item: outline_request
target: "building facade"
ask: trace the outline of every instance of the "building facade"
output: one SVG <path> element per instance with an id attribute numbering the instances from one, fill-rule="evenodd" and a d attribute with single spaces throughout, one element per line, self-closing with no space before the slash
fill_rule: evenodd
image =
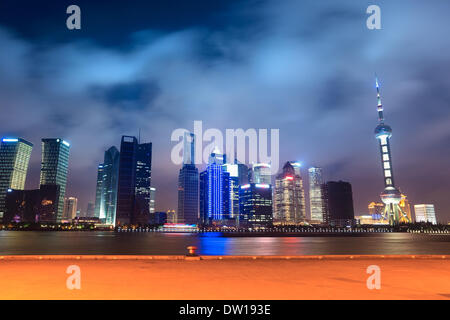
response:
<path id="1" fill-rule="evenodd" d="M 137 224 L 141 225 L 150 223 L 151 171 L 152 143 L 146 143 L 140 144 L 136 138 L 131 136 L 123 136 L 121 142 L 118 180 L 117 195 L 116 224 L 120 225 L 131 224 Z"/>
<path id="2" fill-rule="evenodd" d="M 325 184 L 324 191 L 327 204 L 327 219 L 329 225 L 342 227 L 356 224 L 355 223 L 354 208 L 353 201 L 352 188 L 350 183 L 342 181 L 330 181 Z"/>
<path id="3" fill-rule="evenodd" d="M 120 154 L 116 147 L 112 146 L 104 153 L 104 162 L 98 166 L 96 194 L 95 209 L 95 217 L 97 217 L 104 223 L 110 225 L 115 225 L 116 212 L 117 194 L 118 178 Z"/>
<path id="4" fill-rule="evenodd" d="M 230 173 L 225 170 L 224 166 L 225 157 L 218 150 L 214 150 L 209 157 L 209 163 L 205 171 L 200 174 L 200 217 L 202 224 L 230 224 L 231 223 L 232 202 L 230 201 L 231 187 Z"/>
<path id="5" fill-rule="evenodd" d="M 280 174 L 277 175 L 275 181 L 273 218 L 274 220 L 274 224 L 281 225 L 292 225 L 301 223 L 306 221 L 305 194 L 304 195 L 303 181 L 301 176 L 299 167 L 291 165 L 295 162 L 286 162 Z"/>
<path id="6" fill-rule="evenodd" d="M 326 211 L 325 200 L 322 186 L 324 182 L 322 172 L 322 168 L 316 167 L 312 167 L 308 169 L 309 179 L 309 185 L 310 207 L 310 214 L 312 223 L 322 223 L 326 222 Z"/>
<path id="7" fill-rule="evenodd" d="M 199 216 L 199 172 L 195 165 L 195 134 L 186 131 L 184 135 L 183 152 L 183 165 L 179 172 L 178 181 L 178 200 L 177 223 L 193 224 L 197 224 L 201 223 Z"/>
<path id="8" fill-rule="evenodd" d="M 18 190 L 10 189 L 7 194 L 5 204 L 6 202 L 6 208 L 4 218 L 4 223 L 16 222 L 17 223 L 56 223 L 57 221 L 59 194 L 60 185 L 41 185 L 40 189 L 30 190 Z"/>
<path id="9" fill-rule="evenodd" d="M 70 144 L 64 140 L 59 138 L 49 138 L 45 139 L 42 139 L 42 157 L 40 177 L 40 185 L 55 185 L 59 186 L 59 198 L 57 204 L 57 213 L 56 222 L 60 222 L 62 219 L 64 207 L 64 202 L 67 180 L 69 157 Z"/>
<path id="10" fill-rule="evenodd" d="M 414 205 L 415 217 L 416 222 L 426 222 L 434 224 L 437 224 L 435 209 L 433 204 L 416 204 L 418 205 Z"/>
<path id="11" fill-rule="evenodd" d="M 65 198 L 64 206 L 63 221 L 67 222 L 71 222 L 77 215 L 77 207 L 78 199 L 74 197 L 68 197 L 70 198 Z"/>
<path id="12" fill-rule="evenodd" d="M 23 190 L 25 186 L 27 172 L 28 170 L 29 162 L 33 146 L 33 144 L 21 138 L 3 138 L 0 145 L 0 220 L 2 219 L 6 211 L 6 205 L 5 201 L 8 190 L 12 189 L 17 190 Z"/>
<path id="13" fill-rule="evenodd" d="M 252 165 L 252 172 L 251 176 L 252 176 L 251 182 L 254 183 L 263 184 L 267 184 L 271 185 L 272 184 L 271 180 L 272 176 L 271 171 L 271 165 L 267 163 L 257 163 Z"/>
<path id="14" fill-rule="evenodd" d="M 263 228 L 272 226 L 273 218 L 272 186 L 268 184 L 262 184 L 253 183 L 241 186 L 240 185 L 239 198 L 240 210 L 238 226 L 240 227 L 253 228 Z"/>

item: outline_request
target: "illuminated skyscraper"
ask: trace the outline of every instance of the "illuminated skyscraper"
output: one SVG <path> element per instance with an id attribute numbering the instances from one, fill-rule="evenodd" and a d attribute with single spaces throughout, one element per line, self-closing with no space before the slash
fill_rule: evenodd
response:
<path id="1" fill-rule="evenodd" d="M 230 174 L 230 184 L 231 182 L 230 191 L 230 196 L 231 206 L 230 219 L 237 219 L 239 216 L 239 207 L 240 209 L 239 200 L 239 187 L 243 185 L 248 184 L 248 178 L 249 172 L 248 167 L 244 164 L 238 162 L 235 157 L 234 163 L 228 163 L 224 164 L 224 170 Z"/>
<path id="2" fill-rule="evenodd" d="M 273 218 L 272 209 L 273 211 L 272 194 L 272 186 L 268 184 L 264 184 L 250 183 L 252 184 L 241 185 L 239 191 L 239 202 L 240 206 L 239 223 L 239 227 L 268 227 L 272 225 Z"/>
<path id="3" fill-rule="evenodd" d="M 56 222 L 60 222 L 62 219 L 64 207 L 64 202 L 67 179 L 70 144 L 64 140 L 59 138 L 49 138 L 45 139 L 42 139 L 42 159 L 40 177 L 40 185 L 55 185 L 59 186 L 59 191 L 58 202 L 56 205 L 57 211 Z"/>
<path id="4" fill-rule="evenodd" d="M 200 217 L 203 224 L 226 224 L 231 219 L 232 203 L 230 200 L 230 192 L 231 186 L 230 177 L 230 173 L 225 171 L 223 164 L 225 163 L 225 158 L 216 147 L 209 157 L 209 163 L 205 171 L 200 174 Z"/>
<path id="5" fill-rule="evenodd" d="M 120 225 L 129 224 L 139 224 L 141 225 L 150 223 L 151 173 L 151 167 L 152 147 L 152 143 L 146 143 L 140 144 L 136 138 L 131 136 L 123 136 L 121 142 L 118 180 L 117 197 L 116 224 Z"/>
<path id="6" fill-rule="evenodd" d="M 286 162 L 281 173 L 276 176 L 274 198 L 274 224 L 280 224 L 284 225 L 297 224 L 305 221 L 306 217 L 305 198 L 303 186 L 303 181 L 300 174 L 300 164 L 297 162 Z"/>
<path id="7" fill-rule="evenodd" d="M 316 167 L 312 167 L 308 169 L 309 177 L 309 182 L 310 190 L 309 194 L 310 198 L 310 205 L 311 221 L 316 222 L 323 223 L 325 218 L 326 213 L 326 209 L 324 201 L 323 188 L 322 186 L 324 182 L 322 174 L 322 168 Z"/>
<path id="8" fill-rule="evenodd" d="M 95 216 L 101 219 L 106 224 L 115 225 L 116 210 L 118 177 L 120 154 L 116 147 L 112 146 L 104 153 L 104 162 L 98 166 L 96 195 L 95 208 Z"/>
<path id="9" fill-rule="evenodd" d="M 199 223 L 199 175 L 198 170 L 195 165 L 195 135 L 189 132 L 185 132 L 183 146 L 183 167 L 179 170 L 178 187 L 178 204 L 177 221 L 178 223 L 197 224 Z"/>
<path id="10" fill-rule="evenodd" d="M 392 135 L 392 128 L 384 123 L 383 106 L 382 107 L 380 92 L 378 79 L 376 79 L 376 83 L 378 106 L 377 105 L 378 113 L 378 119 L 379 123 L 375 130 L 375 136 L 379 141 L 385 188 L 380 197 L 385 205 L 385 209 L 383 213 L 384 219 L 388 220 L 390 225 L 396 225 L 403 222 L 411 222 L 410 218 L 406 214 L 399 205 L 402 198 L 399 190 L 395 187 L 390 144 L 390 139 Z"/>
<path id="11" fill-rule="evenodd" d="M 414 206 L 416 222 L 428 222 L 433 224 L 437 224 L 435 209 L 433 204 L 419 204 Z"/>
<path id="12" fill-rule="evenodd" d="M 2 218 L 6 210 L 5 203 L 6 194 L 9 189 L 23 190 L 25 186 L 26 177 L 33 144 L 21 138 L 3 138 L 0 147 L 0 219 Z"/>
<path id="13" fill-rule="evenodd" d="M 104 173 L 103 164 L 99 164 L 98 166 L 97 175 L 96 187 L 95 208 L 95 216 L 96 218 L 100 218 L 100 216 L 104 216 L 104 198 L 103 187 Z"/>

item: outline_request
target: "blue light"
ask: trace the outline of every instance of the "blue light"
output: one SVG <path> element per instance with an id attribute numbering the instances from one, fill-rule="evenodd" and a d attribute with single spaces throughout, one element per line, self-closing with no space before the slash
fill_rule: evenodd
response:
<path id="1" fill-rule="evenodd" d="M 16 138 L 3 138 L 2 141 L 5 142 L 17 142 L 20 141 Z"/>
<path id="2" fill-rule="evenodd" d="M 62 143 L 68 147 L 70 147 L 70 145 L 67 141 L 63 140 Z"/>

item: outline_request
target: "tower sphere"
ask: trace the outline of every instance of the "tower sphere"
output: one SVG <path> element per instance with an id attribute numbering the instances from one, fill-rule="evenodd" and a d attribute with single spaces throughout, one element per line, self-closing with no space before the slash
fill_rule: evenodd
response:
<path id="1" fill-rule="evenodd" d="M 392 130 L 390 126 L 383 124 L 379 124 L 375 129 L 374 134 L 375 132 L 375 136 L 378 140 L 381 136 L 387 136 L 389 139 L 392 135 Z"/>
<path id="2" fill-rule="evenodd" d="M 401 195 L 400 191 L 394 187 L 386 187 L 384 191 L 382 192 L 381 197 L 383 203 L 386 204 L 399 204 L 402 198 Z"/>

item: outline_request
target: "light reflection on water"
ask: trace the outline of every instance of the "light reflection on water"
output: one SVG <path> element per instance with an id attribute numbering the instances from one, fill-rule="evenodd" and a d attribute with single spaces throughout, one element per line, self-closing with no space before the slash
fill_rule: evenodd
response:
<path id="1" fill-rule="evenodd" d="M 422 235 L 402 233 L 391 233 L 360 236 L 324 236 L 302 237 L 277 237 L 271 236 L 247 237 L 227 237 L 220 233 L 189 234 L 165 233 L 125 233 L 103 232 L 45 232 L 23 231 L 0 231 L 0 254 L 4 255 L 17 254 L 144 254 L 167 255 L 186 254 L 186 247 L 192 245 L 197 246 L 199 254 L 208 255 L 305 255 L 346 254 L 450 254 L 450 235 Z"/>

